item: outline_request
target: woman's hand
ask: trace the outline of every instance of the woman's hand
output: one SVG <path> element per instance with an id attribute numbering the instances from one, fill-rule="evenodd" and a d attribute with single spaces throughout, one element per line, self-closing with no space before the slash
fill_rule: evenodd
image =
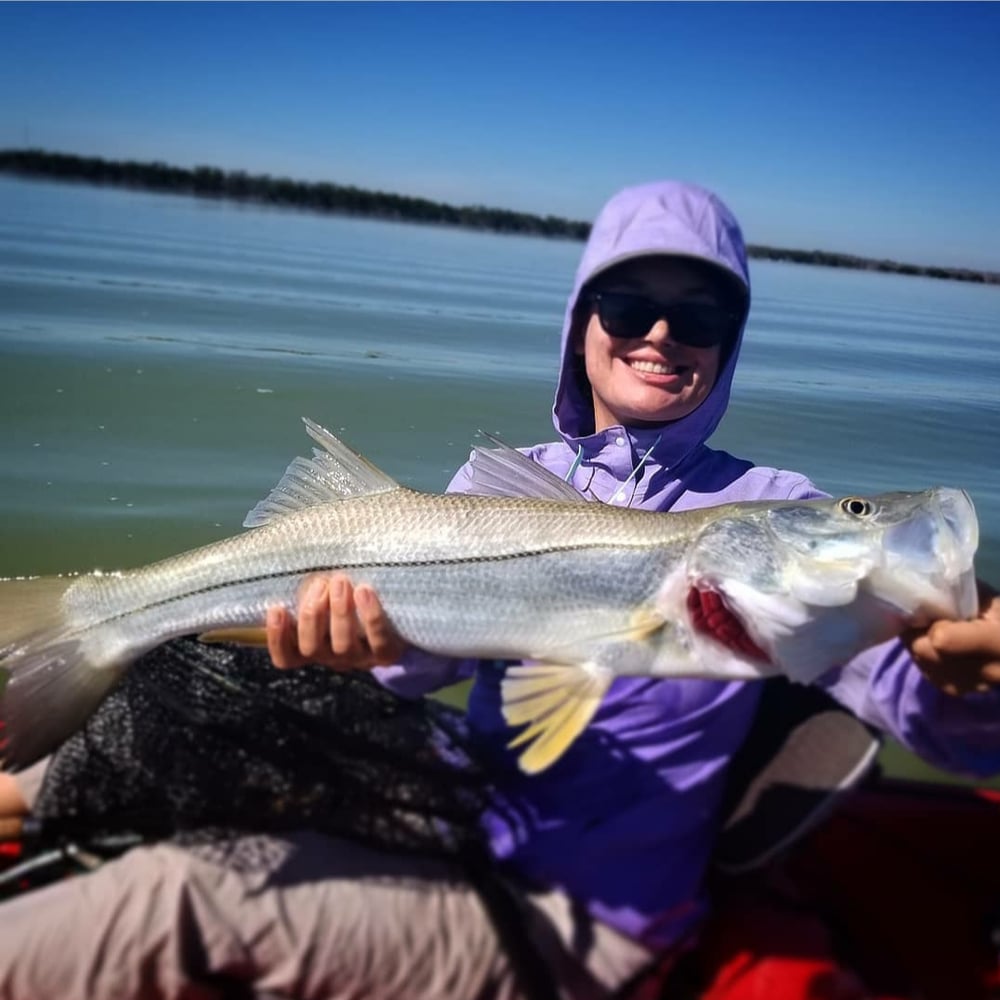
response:
<path id="1" fill-rule="evenodd" d="M 384 611 L 374 590 L 365 584 L 354 588 L 346 574 L 316 575 L 306 580 L 300 592 L 297 614 L 294 618 L 285 608 L 273 607 L 268 610 L 266 625 L 268 651 L 275 665 L 281 669 L 309 664 L 321 664 L 337 670 L 369 670 L 373 667 L 397 663 L 407 646 L 395 630 Z"/>
<path id="2" fill-rule="evenodd" d="M 979 580 L 980 616 L 972 621 L 937 621 L 924 631 L 913 633 L 905 639 L 919 668 L 933 683 L 947 693 L 953 695 L 985 691 L 1000 683 L 1000 594 L 988 584 Z"/>

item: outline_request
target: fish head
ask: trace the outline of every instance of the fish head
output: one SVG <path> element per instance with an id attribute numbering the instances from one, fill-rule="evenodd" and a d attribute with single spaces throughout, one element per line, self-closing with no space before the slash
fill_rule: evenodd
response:
<path id="1" fill-rule="evenodd" d="M 718 598 L 731 620 L 728 629 L 716 628 L 716 638 L 744 632 L 743 649 L 756 653 L 758 661 L 806 682 L 869 647 L 899 634 L 905 627 L 922 626 L 938 618 L 971 618 L 977 611 L 977 596 L 973 561 L 978 542 L 978 526 L 972 501 L 962 490 L 938 488 L 916 493 L 894 493 L 868 497 L 794 501 L 729 510 L 702 531 L 688 559 L 689 609 L 706 605 L 706 593 Z M 704 627 L 706 616 L 692 616 L 693 627 Z"/>
<path id="2" fill-rule="evenodd" d="M 877 497 L 873 517 L 881 532 L 881 559 L 870 574 L 867 585 L 871 592 L 900 611 L 909 626 L 924 626 L 937 619 L 968 619 L 977 615 L 978 603 L 974 564 L 979 538 L 978 522 L 971 498 L 962 490 L 940 487 L 919 493 L 895 493 Z"/>

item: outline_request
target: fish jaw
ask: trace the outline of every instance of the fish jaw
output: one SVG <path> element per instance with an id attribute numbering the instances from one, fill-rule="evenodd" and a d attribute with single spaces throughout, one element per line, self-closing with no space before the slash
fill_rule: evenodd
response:
<path id="1" fill-rule="evenodd" d="M 912 627 L 924 627 L 939 619 L 971 619 L 978 613 L 978 598 L 974 565 L 974 558 L 979 538 L 978 523 L 972 499 L 964 491 L 950 488 L 937 488 L 915 496 L 913 513 L 885 529 L 883 565 L 871 576 L 869 588 L 873 594 L 897 609 L 906 624 Z"/>

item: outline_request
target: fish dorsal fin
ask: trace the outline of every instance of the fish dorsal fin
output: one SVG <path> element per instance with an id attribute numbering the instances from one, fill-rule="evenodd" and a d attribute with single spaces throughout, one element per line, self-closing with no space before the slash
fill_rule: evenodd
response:
<path id="1" fill-rule="evenodd" d="M 525 773 L 534 774 L 544 770 L 560 758 L 592 719 L 611 683 L 612 673 L 594 665 L 536 664 L 509 667 L 501 683 L 503 716 L 509 725 L 528 725 L 508 744 L 512 748 L 528 743 L 528 748 L 518 757 L 518 764 Z"/>
<path id="2" fill-rule="evenodd" d="M 308 434 L 322 447 L 313 449 L 313 458 L 297 457 L 291 462 L 280 481 L 267 497 L 250 510 L 243 523 L 245 527 L 257 527 L 296 511 L 337 500 L 382 493 L 400 488 L 398 483 L 317 423 L 307 418 L 303 418 Z"/>
<path id="3" fill-rule="evenodd" d="M 571 485 L 528 457 L 491 434 L 481 431 L 479 433 L 493 444 L 493 448 L 474 447 L 470 460 L 471 472 L 471 487 L 468 492 L 488 496 L 525 497 L 586 502 L 586 498 Z"/>

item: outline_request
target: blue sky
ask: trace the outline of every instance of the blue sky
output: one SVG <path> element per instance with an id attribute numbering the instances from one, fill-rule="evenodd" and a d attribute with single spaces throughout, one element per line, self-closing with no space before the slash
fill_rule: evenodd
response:
<path id="1" fill-rule="evenodd" d="M 98 4 L 0 4 L 0 147 L 32 146 L 111 158 L 160 159 L 184 165 L 206 164 L 397 191 L 462 204 L 484 204 L 589 220 L 608 196 L 626 184 L 667 176 L 696 181 L 717 190 L 733 206 L 751 242 L 1000 270 L 1000 3 L 644 3 Z"/>

